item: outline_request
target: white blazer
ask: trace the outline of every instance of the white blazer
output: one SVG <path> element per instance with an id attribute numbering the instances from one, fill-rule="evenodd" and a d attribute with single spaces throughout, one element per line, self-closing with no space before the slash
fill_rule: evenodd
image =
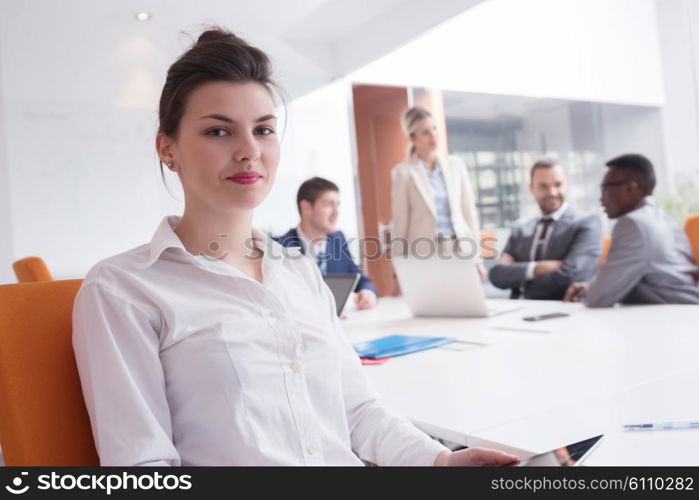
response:
<path id="1" fill-rule="evenodd" d="M 436 205 L 432 188 L 420 160 L 416 155 L 412 155 L 406 162 L 396 165 L 392 170 L 392 200 L 393 222 L 392 238 L 395 244 L 397 239 L 405 239 L 409 244 L 417 239 L 434 239 L 437 225 Z M 467 169 L 462 160 L 457 157 L 449 155 L 440 155 L 438 159 L 441 167 L 448 196 L 453 228 L 457 238 L 463 239 L 470 237 L 479 245 L 480 231 L 471 183 Z M 462 251 L 468 252 L 470 248 L 461 243 Z M 400 245 L 395 245 L 393 251 L 400 250 Z"/>

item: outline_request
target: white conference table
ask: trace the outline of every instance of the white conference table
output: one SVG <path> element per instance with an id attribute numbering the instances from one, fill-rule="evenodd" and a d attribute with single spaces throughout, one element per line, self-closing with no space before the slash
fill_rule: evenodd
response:
<path id="1" fill-rule="evenodd" d="M 385 364 L 364 367 L 377 390 L 390 407 L 405 415 L 428 434 L 467 446 L 485 446 L 516 452 L 525 457 L 603 433 L 605 438 L 586 463 L 592 465 L 699 465 L 699 429 L 690 430 L 623 432 L 622 424 L 699 419 L 699 306 L 631 306 L 589 310 L 582 305 L 548 301 L 517 301 L 523 309 L 490 318 L 412 318 L 402 298 L 384 298 L 373 311 L 351 311 L 343 324 L 351 343 L 391 334 L 450 336 L 470 344 L 456 344 L 467 350 L 455 351 L 446 346 L 391 359 Z M 551 312 L 569 312 L 569 317 L 533 323 L 522 321 L 523 316 Z M 540 326 L 549 332 L 503 330 L 495 327 L 523 328 Z"/>

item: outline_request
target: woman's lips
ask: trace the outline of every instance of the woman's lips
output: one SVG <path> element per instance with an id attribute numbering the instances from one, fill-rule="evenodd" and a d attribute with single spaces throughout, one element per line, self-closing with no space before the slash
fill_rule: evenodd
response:
<path id="1" fill-rule="evenodd" d="M 233 175 L 227 178 L 227 179 L 239 184 L 253 184 L 260 180 L 262 177 L 259 173 L 255 172 L 241 172 Z"/>

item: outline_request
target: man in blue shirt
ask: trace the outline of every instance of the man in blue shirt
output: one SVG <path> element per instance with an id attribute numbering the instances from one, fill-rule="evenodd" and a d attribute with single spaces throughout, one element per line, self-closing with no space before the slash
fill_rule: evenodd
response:
<path id="1" fill-rule="evenodd" d="M 375 286 L 354 262 L 344 235 L 336 226 L 339 210 L 339 187 L 332 182 L 322 178 L 315 177 L 306 181 L 300 186 L 297 196 L 297 206 L 300 216 L 300 224 L 275 240 L 286 247 L 300 247 L 303 253 L 315 259 L 322 274 L 359 273 L 360 278 L 356 288 L 356 301 L 358 309 L 369 309 L 377 304 L 377 294 Z"/>

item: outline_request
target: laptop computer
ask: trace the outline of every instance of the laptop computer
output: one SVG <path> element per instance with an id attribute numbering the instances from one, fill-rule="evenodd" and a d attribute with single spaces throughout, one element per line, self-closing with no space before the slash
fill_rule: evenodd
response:
<path id="1" fill-rule="evenodd" d="M 334 297 L 338 316 L 340 316 L 350 296 L 355 289 L 360 277 L 360 273 L 340 273 L 336 274 L 323 275 L 323 279 L 330 289 Z"/>
<path id="2" fill-rule="evenodd" d="M 495 305 L 487 301 L 482 283 L 474 260 L 468 260 L 454 256 L 435 255 L 430 257 L 395 256 L 392 260 L 404 296 L 414 317 L 488 317 L 520 309 L 522 307 L 514 303 L 510 305 Z"/>

